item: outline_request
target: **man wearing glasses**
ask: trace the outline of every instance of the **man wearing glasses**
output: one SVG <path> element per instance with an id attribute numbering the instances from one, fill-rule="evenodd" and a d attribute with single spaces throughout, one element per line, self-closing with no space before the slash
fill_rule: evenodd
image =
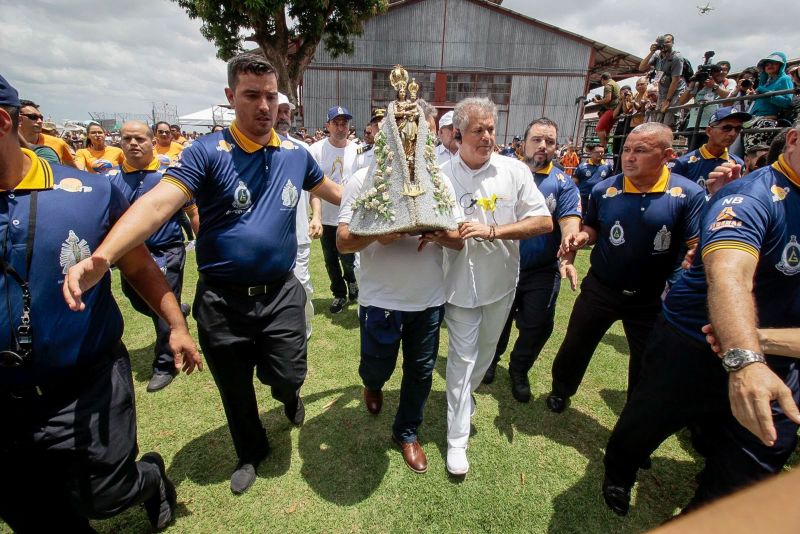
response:
<path id="1" fill-rule="evenodd" d="M 175 161 L 184 149 L 183 145 L 174 141 L 170 126 L 167 122 L 162 121 L 155 124 L 156 142 L 154 149 L 154 154 L 161 164 L 165 165 L 169 165 Z"/>
<path id="2" fill-rule="evenodd" d="M 74 156 L 68 145 L 63 139 L 42 133 L 43 120 L 43 116 L 39 110 L 39 106 L 32 101 L 23 99 L 19 101 L 21 105 L 19 113 L 20 118 L 19 125 L 19 132 L 25 140 L 32 145 L 47 146 L 51 148 L 55 151 L 59 158 L 60 163 L 75 167 Z"/>
<path id="3" fill-rule="evenodd" d="M 708 141 L 698 149 L 689 152 L 675 161 L 672 167 L 672 172 L 688 178 L 705 188 L 708 174 L 721 164 L 729 162 L 741 165 L 744 163 L 742 159 L 735 155 L 729 153 L 728 149 L 736 140 L 742 129 L 743 123 L 751 120 L 752 116 L 748 113 L 736 111 L 732 106 L 719 109 L 713 114 L 705 131 Z"/>
<path id="4" fill-rule="evenodd" d="M 0 75 L 0 233 L 3 237 L 0 319 L 0 455 L 0 517 L 16 532 L 90 532 L 89 519 L 107 518 L 142 502 L 154 529 L 162 529 L 171 521 L 176 503 L 175 488 L 166 476 L 163 459 L 156 453 L 146 453 L 137 463 L 136 422 L 129 355 L 121 341 L 124 322 L 112 294 L 110 274 L 100 276 L 97 287 L 85 292 L 78 314 L 63 306 L 62 282 L 69 267 L 92 254 L 128 204 L 106 177 L 47 163 L 19 145 L 16 129 L 20 108 L 16 90 Z M 142 244 L 131 249 L 114 262 L 144 300 L 170 324 L 170 342 L 178 366 L 188 373 L 202 363 L 177 302 L 159 270 Z"/>

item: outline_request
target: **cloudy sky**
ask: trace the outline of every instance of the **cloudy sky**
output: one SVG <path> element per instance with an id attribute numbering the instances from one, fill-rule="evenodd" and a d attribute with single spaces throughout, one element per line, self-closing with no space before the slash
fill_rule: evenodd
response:
<path id="1" fill-rule="evenodd" d="M 215 57 L 215 48 L 199 34 L 199 22 L 190 20 L 183 10 L 168 0 L 137 0 L 133 2 L 90 0 L 0 0 L 4 22 L 0 37 L 0 71 L 25 97 L 40 103 L 45 114 L 57 119 L 89 119 L 89 111 L 142 113 L 148 114 L 154 103 L 170 103 L 181 115 L 224 102 L 225 65 Z M 705 5 L 705 0 L 673 0 L 662 2 L 635 0 L 559 0 L 556 10 L 544 11 L 541 6 L 555 4 L 528 0 L 504 0 L 503 6 L 641 57 L 658 33 L 670 32 L 676 36 L 676 45 L 696 66 L 705 50 L 716 50 L 715 59 L 728 59 L 736 70 L 755 63 L 758 58 L 774 50 L 785 50 L 790 57 L 799 57 L 796 26 L 800 16 L 800 1 L 770 0 L 759 3 L 748 0 L 711 0 L 715 10 L 705 15 L 698 14 L 697 5 Z"/>

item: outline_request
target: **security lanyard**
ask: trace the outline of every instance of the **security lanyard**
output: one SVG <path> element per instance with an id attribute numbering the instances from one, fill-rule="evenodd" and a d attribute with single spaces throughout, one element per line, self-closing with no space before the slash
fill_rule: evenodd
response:
<path id="1" fill-rule="evenodd" d="M 15 340 L 17 350 L 28 352 L 32 351 L 32 336 L 30 315 L 31 311 L 31 295 L 28 281 L 19 274 L 5 259 L 8 237 L 8 229 L 7 229 L 3 247 L 3 255 L 0 259 L 0 266 L 4 275 L 8 275 L 20 286 L 22 293 L 23 306 L 19 325 L 15 336 L 9 313 L 9 323 L 11 338 Z M 29 279 L 30 274 L 35 235 L 38 191 L 33 190 L 30 195 L 28 232 L 26 246 L 26 273 Z"/>

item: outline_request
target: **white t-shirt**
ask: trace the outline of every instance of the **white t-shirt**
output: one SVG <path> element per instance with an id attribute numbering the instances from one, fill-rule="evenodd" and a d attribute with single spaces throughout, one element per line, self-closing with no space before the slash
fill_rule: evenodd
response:
<path id="1" fill-rule="evenodd" d="M 326 176 L 333 181 L 344 186 L 353 172 L 358 148 L 355 143 L 348 141 L 346 146 L 342 148 L 336 148 L 326 138 L 311 145 L 308 149 Z M 338 219 L 339 207 L 322 200 L 321 221 L 323 225 L 338 226 Z"/>
<path id="2" fill-rule="evenodd" d="M 407 311 L 421 311 L 428 308 L 441 305 L 445 302 L 445 294 L 443 260 L 443 250 L 440 246 L 430 243 L 420 252 L 416 251 L 419 244 L 418 237 L 409 236 L 384 245 L 374 241 L 360 252 L 361 260 L 358 301 L 361 306 L 375 306 L 390 310 Z M 344 189 L 339 217 L 339 223 L 349 224 L 353 216 L 352 203 L 361 191 L 368 169 L 364 168 L 353 174 Z M 456 219 L 460 219 L 460 209 L 456 207 Z"/>
<path id="3" fill-rule="evenodd" d="M 510 224 L 531 216 L 550 216 L 544 197 L 535 185 L 528 167 L 514 158 L 492 154 L 488 162 L 479 169 L 473 170 L 461 161 L 460 154 L 456 154 L 451 161 L 441 166 L 442 174 L 448 177 L 456 192 L 455 200 L 463 208 L 464 220 L 499 225 Z M 476 241 L 470 237 L 461 251 L 446 249 L 445 285 L 447 302 L 461 307 L 472 308 L 493 303 L 515 290 L 519 272 L 519 242 L 515 240 Z M 473 202 L 478 199 L 488 199 L 497 195 L 494 211 L 487 211 Z"/>
<path id="4" fill-rule="evenodd" d="M 311 243 L 311 239 L 309 236 L 309 219 L 308 215 L 309 205 L 309 193 L 302 189 L 296 208 L 296 229 L 297 241 L 299 245 L 306 245 Z M 308 146 L 304 143 L 291 137 L 286 137 L 279 134 L 278 137 L 283 141 L 288 140 L 305 150 L 308 150 Z"/>
<path id="5" fill-rule="evenodd" d="M 441 166 L 450 161 L 455 155 L 448 150 L 442 143 L 436 147 L 437 165 Z"/>

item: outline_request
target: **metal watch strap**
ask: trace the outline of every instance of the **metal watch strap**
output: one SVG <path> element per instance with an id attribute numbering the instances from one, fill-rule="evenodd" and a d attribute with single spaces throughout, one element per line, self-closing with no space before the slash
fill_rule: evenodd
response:
<path id="1" fill-rule="evenodd" d="M 754 351 L 738 348 L 731 348 L 724 353 L 722 360 L 722 364 L 727 372 L 731 372 L 738 371 L 753 363 L 766 363 L 764 355 Z"/>

